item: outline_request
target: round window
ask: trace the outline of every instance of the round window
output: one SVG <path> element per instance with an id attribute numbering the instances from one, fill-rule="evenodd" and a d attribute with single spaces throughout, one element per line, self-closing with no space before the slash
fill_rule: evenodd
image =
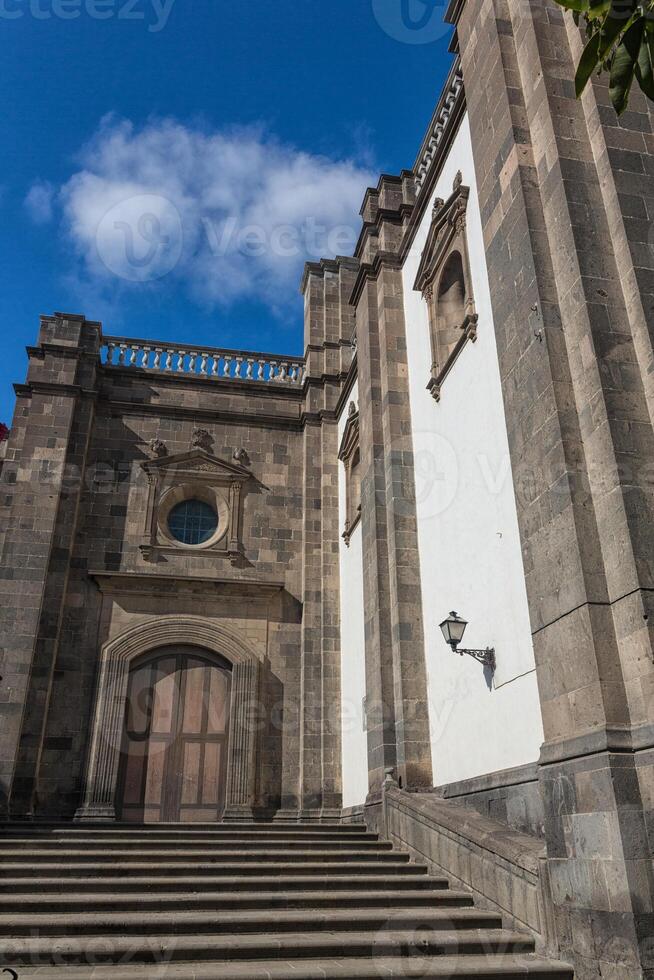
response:
<path id="1" fill-rule="evenodd" d="M 216 511 L 204 501 L 196 499 L 189 499 L 176 504 L 170 511 L 168 518 L 168 525 L 171 535 L 178 541 L 187 545 L 200 545 L 212 538 L 218 528 L 218 517 Z"/>

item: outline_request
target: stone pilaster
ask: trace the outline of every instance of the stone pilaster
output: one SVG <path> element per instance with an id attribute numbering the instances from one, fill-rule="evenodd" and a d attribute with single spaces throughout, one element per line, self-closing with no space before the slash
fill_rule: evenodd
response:
<path id="1" fill-rule="evenodd" d="M 45 729 L 79 504 L 84 480 L 87 448 L 92 421 L 101 326 L 76 315 L 58 314 L 42 318 L 38 346 L 28 349 L 29 365 L 27 384 L 18 386 L 15 421 L 2 474 L 2 494 L 5 499 L 2 559 L 0 563 L 0 612 L 3 697 L 0 701 L 2 728 L 0 768 L 0 808 L 12 816 L 33 814 L 38 795 L 38 775 L 44 750 Z"/>
<path id="2" fill-rule="evenodd" d="M 617 204 L 624 177 L 618 173 L 639 129 L 638 162 L 628 155 L 630 165 L 652 174 L 651 122 L 636 95 L 636 114 L 621 124 L 609 119 L 605 90 L 598 84 L 577 102 L 572 79 L 580 38 L 555 4 L 526 5 L 518 0 L 465 0 L 450 7 L 457 26 L 478 184 L 545 733 L 540 776 L 545 802 L 549 869 L 563 955 L 574 956 L 578 977 L 654 977 L 654 881 L 638 752 L 654 742 L 654 662 L 652 636 L 654 500 L 650 465 L 654 448 L 651 406 L 651 342 L 642 313 L 648 301 L 632 264 L 635 253 L 651 269 L 653 255 Z"/>
<path id="3" fill-rule="evenodd" d="M 301 814 L 304 819 L 331 819 L 340 816 L 341 798 L 340 660 L 338 536 L 339 532 L 338 493 L 338 455 L 336 407 L 351 355 L 353 313 L 348 304 L 357 263 L 350 258 L 308 265 L 302 285 L 305 303 L 305 335 L 307 366 L 304 413 L 304 530 L 301 715 L 299 790 Z"/>
<path id="4" fill-rule="evenodd" d="M 424 657 L 423 621 L 420 594 L 412 440 L 402 280 L 398 250 L 406 218 L 413 204 L 405 200 L 406 179 L 383 176 L 376 191 L 369 191 L 363 207 L 364 228 L 357 254 L 362 263 L 353 297 L 356 309 L 362 464 L 362 532 L 366 634 L 366 666 L 369 773 L 369 803 L 379 802 L 385 769 L 394 769 L 403 788 L 414 789 L 433 785 Z"/>

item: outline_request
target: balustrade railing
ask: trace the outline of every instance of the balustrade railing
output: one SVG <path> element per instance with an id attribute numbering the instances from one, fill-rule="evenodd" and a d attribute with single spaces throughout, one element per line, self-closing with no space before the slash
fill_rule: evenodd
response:
<path id="1" fill-rule="evenodd" d="M 304 362 L 302 358 L 206 347 L 198 347 L 136 340 L 118 337 L 105 337 L 102 350 L 103 363 L 113 366 L 140 368 L 163 373 L 247 381 L 298 384 L 303 380 Z"/>

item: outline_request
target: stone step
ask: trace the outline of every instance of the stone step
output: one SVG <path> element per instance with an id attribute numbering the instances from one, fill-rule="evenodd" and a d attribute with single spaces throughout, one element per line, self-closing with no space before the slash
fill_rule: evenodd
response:
<path id="1" fill-rule="evenodd" d="M 156 891 L 166 892 L 172 889 L 198 892 L 203 890 L 250 891 L 260 889 L 270 891 L 294 891 L 322 889 L 353 890 L 381 890 L 423 889 L 432 891 L 440 888 L 446 889 L 449 883 L 446 878 L 430 877 L 424 874 L 411 875 L 362 873 L 357 875 L 317 875 L 314 867 L 314 873 L 305 876 L 276 874 L 251 876 L 236 875 L 232 876 L 144 876 L 114 877 L 108 876 L 60 877 L 30 877 L 0 878 L 0 893 L 15 895 L 21 892 L 30 894 L 52 892 L 132 892 L 150 894 Z"/>
<path id="2" fill-rule="evenodd" d="M 74 936 L 159 934 L 172 935 L 266 932 L 270 927 L 270 906 L 255 910 L 225 911 L 221 908 L 204 911 L 147 912 L 139 907 L 139 911 L 121 912 L 92 911 L 48 914 L 0 913 L 0 935 L 23 936 Z M 304 906 L 300 909 L 274 908 L 275 932 L 359 931 L 428 929 L 432 930 L 499 929 L 502 924 L 500 914 L 468 907 L 453 908 L 410 908 L 394 906 L 387 901 L 383 908 L 323 909 Z"/>
<path id="3" fill-rule="evenodd" d="M 92 824 L 86 823 L 73 824 L 40 822 L 28 823 L 0 823 L 0 834 L 5 837 L 11 834 L 22 836 L 57 834 L 68 837 L 92 835 L 98 837 L 103 835 L 116 836 L 125 835 L 131 837 L 135 834 L 151 836 L 166 835 L 185 837 L 192 835 L 220 836 L 245 833 L 261 835 L 280 834 L 295 836 L 331 836 L 339 837 L 354 835 L 372 836 L 364 824 L 359 824 L 270 822 L 238 823 L 195 823 L 187 825 L 175 823 L 139 824 L 113 822 Z"/>
<path id="4" fill-rule="evenodd" d="M 386 890 L 381 886 L 378 890 L 321 890 L 315 891 L 293 888 L 289 890 L 269 891 L 264 890 L 231 892 L 227 891 L 185 892 L 168 891 L 160 894 L 138 892 L 130 894 L 122 894 L 118 891 L 73 893 L 64 888 L 64 894 L 48 892 L 40 895 L 31 889 L 26 893 L 0 894 L 0 914 L 41 914 L 84 913 L 91 909 L 103 914 L 107 912 L 170 912 L 176 910 L 208 911 L 220 915 L 231 911 L 268 909 L 273 915 L 284 909 L 362 909 L 392 907 L 400 902 L 404 908 L 430 909 L 435 908 L 461 909 L 474 906 L 470 893 L 448 888 Z"/>
<path id="5" fill-rule="evenodd" d="M 135 864 L 140 866 L 167 865 L 186 862 L 191 867 L 196 867 L 200 856 L 203 863 L 214 862 L 228 864 L 272 863 L 337 864 L 379 863 L 385 865 L 406 865 L 409 861 L 409 854 L 390 850 L 367 849 L 362 850 L 352 847 L 342 851 L 327 849 L 323 846 L 314 850 L 303 848 L 299 850 L 273 848 L 216 850 L 211 846 L 202 850 L 182 848 L 168 849 L 159 848 L 151 851 L 122 849 L 114 851 L 109 855 L 106 850 L 95 847 L 84 850 L 71 850 L 64 848 L 37 850 L 28 852 L 11 850 L 0 851 L 2 867 L 32 866 L 38 864 L 40 869 L 48 864 L 59 865 L 64 863 L 71 866 L 88 864 L 105 865 L 110 857 L 113 866 Z"/>
<path id="6" fill-rule="evenodd" d="M 366 831 L 364 825 L 279 825 L 265 823 L 242 825 L 70 826 L 14 825 L 5 830 L 0 846 L 0 965 L 15 970 L 20 980 L 278 980 L 406 978 L 515 978 L 572 980 L 571 969 L 536 957 L 532 937 L 502 929 L 501 915 L 475 908 L 471 894 L 450 889 L 446 877 L 429 877 L 426 865 L 410 863 L 409 855 Z"/>
<path id="7" fill-rule="evenodd" d="M 328 849 L 336 853 L 369 850 L 382 851 L 393 850 L 392 842 L 379 840 L 377 834 L 346 836 L 327 840 L 322 837 L 313 838 L 307 835 L 293 837 L 256 835 L 242 836 L 236 834 L 224 837 L 176 837 L 169 840 L 162 836 L 151 837 L 134 834 L 133 837 L 66 837 L 46 836 L 0 838 L 0 855 L 5 855 L 9 852 L 27 851 L 31 854 L 37 854 L 48 850 L 64 848 L 69 851 L 84 853 L 90 848 L 101 848 L 103 852 L 131 851 L 136 850 L 147 852 L 166 850 L 173 846 L 206 853 L 208 849 L 218 851 L 235 849 L 261 851 L 268 848 L 311 851 Z"/>
<path id="8" fill-rule="evenodd" d="M 572 980 L 574 974 L 569 966 L 544 960 L 533 953 L 499 957 L 473 956 L 463 958 L 446 956 L 418 956 L 414 964 L 406 957 L 377 957 L 373 960 L 342 958 L 338 960 L 311 959 L 290 961 L 278 957 L 273 961 L 261 962 L 197 963 L 169 964 L 148 968 L 147 980 L 290 980 L 370 980 L 377 980 L 381 977 L 423 980 L 508 980 L 527 977 L 531 980 Z M 65 972 L 51 967 L 21 970 L 19 980 L 144 980 L 142 964 L 129 966 L 66 967 Z"/>
<path id="9" fill-rule="evenodd" d="M 171 879 L 178 875 L 203 877 L 260 876 L 276 875 L 313 876 L 318 872 L 323 876 L 342 875 L 345 867 L 351 876 L 363 879 L 371 875 L 426 875 L 426 866 L 398 861 L 394 863 L 326 861 L 289 862 L 285 859 L 259 861 L 249 865 L 245 862 L 225 862 L 218 860 L 211 862 L 188 861 L 178 867 L 174 861 L 155 862 L 116 861 L 90 864 L 65 862 L 33 864 L 29 862 L 19 863 L 6 862 L 0 865 L 0 888 L 4 886 L 4 878 L 29 878 L 50 879 L 85 877 L 92 874 L 94 878 L 121 876 L 132 876 L 152 878 L 165 877 Z"/>
<path id="10" fill-rule="evenodd" d="M 455 956 L 529 953 L 535 951 L 532 937 L 502 929 L 442 930 L 382 930 L 361 932 L 350 929 L 337 932 L 268 933 L 215 935 L 198 934 L 193 936 L 156 934 L 126 936 L 13 938 L 3 944 L 5 961 L 13 966 L 39 963 L 60 965 L 102 962 L 157 964 L 183 961 L 274 960 L 279 957 L 290 959 L 311 958 L 401 956 L 415 949 L 421 955 Z"/>

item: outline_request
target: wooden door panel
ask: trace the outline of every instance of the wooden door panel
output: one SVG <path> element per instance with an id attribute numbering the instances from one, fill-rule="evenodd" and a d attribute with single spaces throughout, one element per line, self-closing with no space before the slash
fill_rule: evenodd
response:
<path id="1" fill-rule="evenodd" d="M 215 742 L 205 743 L 202 789 L 202 804 L 217 806 L 221 803 L 220 796 L 220 770 L 222 750 L 222 745 Z"/>
<path id="2" fill-rule="evenodd" d="M 164 655 L 134 670 L 129 681 L 121 778 L 122 819 L 137 822 L 215 821 L 220 817 L 224 804 L 231 676 L 229 670 L 191 655 L 179 653 Z"/>

